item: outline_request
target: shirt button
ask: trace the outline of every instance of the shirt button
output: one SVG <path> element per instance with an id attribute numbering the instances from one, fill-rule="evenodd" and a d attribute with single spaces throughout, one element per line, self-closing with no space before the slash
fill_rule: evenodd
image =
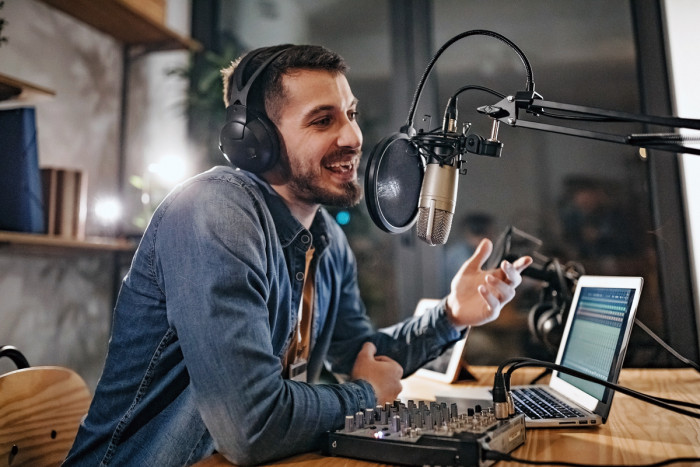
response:
<path id="1" fill-rule="evenodd" d="M 304 278 L 304 273 L 302 272 L 297 272 L 295 277 L 298 281 L 302 281 Z"/>
<path id="2" fill-rule="evenodd" d="M 310 242 L 310 236 L 305 234 L 301 236 L 301 239 L 302 243 L 307 244 Z"/>

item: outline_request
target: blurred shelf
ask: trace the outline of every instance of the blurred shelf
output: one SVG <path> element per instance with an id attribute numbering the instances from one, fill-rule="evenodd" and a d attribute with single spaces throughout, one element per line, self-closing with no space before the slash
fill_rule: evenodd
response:
<path id="1" fill-rule="evenodd" d="M 39 101 L 51 98 L 55 96 L 55 91 L 0 73 L 0 108 L 15 107 L 23 105 L 32 105 Z"/>
<path id="2" fill-rule="evenodd" d="M 201 50 L 201 44 L 168 28 L 164 23 L 149 15 L 146 9 L 148 2 L 143 3 L 141 7 L 133 0 L 40 0 L 47 4 L 103 32 L 128 45 L 142 45 L 151 50 Z"/>
<path id="3" fill-rule="evenodd" d="M 72 238 L 39 234 L 0 231 L 0 247 L 16 247 L 24 249 L 59 249 L 81 251 L 110 252 L 118 252 L 133 253 L 136 248 L 135 244 L 123 239 L 110 238 L 106 237 L 88 237 L 82 240 Z"/>

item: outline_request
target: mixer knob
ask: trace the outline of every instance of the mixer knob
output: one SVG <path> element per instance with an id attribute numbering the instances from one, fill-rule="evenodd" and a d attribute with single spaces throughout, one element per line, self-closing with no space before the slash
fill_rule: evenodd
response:
<path id="1" fill-rule="evenodd" d="M 345 426 L 344 431 L 347 432 L 353 432 L 355 429 L 354 416 L 352 415 L 346 415 L 345 418 Z"/>
<path id="2" fill-rule="evenodd" d="M 364 428 L 364 413 L 360 411 L 355 414 L 355 427 L 358 429 Z"/>
<path id="3" fill-rule="evenodd" d="M 394 415 L 391 419 L 390 427 L 390 431 L 394 433 L 398 433 L 400 431 L 401 427 L 400 418 L 398 415 Z"/>

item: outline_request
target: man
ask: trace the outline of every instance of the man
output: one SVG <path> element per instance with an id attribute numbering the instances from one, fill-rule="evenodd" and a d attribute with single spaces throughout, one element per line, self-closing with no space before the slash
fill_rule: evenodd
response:
<path id="1" fill-rule="evenodd" d="M 396 398 L 401 388 L 400 380 L 459 340 L 465 327 L 490 322 L 513 296 L 529 257 L 488 272 L 480 270 L 492 247 L 484 242 L 454 278 L 449 296 L 426 315 L 378 332 L 372 329 L 359 296 L 355 260 L 341 229 L 320 205 L 351 206 L 360 200 L 361 190 L 357 177 L 362 137 L 357 121 L 357 103 L 345 77 L 346 65 L 340 56 L 318 46 L 286 46 L 255 83 L 249 103 L 272 120 L 280 139 L 279 161 L 259 175 L 227 167 L 215 168 L 182 184 L 158 207 L 145 233 L 119 295 L 107 360 L 89 412 L 80 429 L 65 465 L 189 465 L 217 451 L 236 464 L 254 464 L 318 448 L 322 433 L 342 427 L 345 415 Z M 265 60 L 280 50 L 280 46 L 259 50 L 245 68 L 246 80 Z M 341 384 L 316 384 L 323 365 L 336 374 L 347 375 L 348 381 Z M 313 280 L 312 305 L 302 303 L 306 276 Z M 230 105 L 232 70 L 225 70 L 226 104 Z"/>

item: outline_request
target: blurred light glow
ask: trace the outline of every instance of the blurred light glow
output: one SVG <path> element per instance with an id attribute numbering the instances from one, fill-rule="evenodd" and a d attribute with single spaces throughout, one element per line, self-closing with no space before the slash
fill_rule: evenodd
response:
<path id="1" fill-rule="evenodd" d="M 115 197 L 104 197 L 96 200 L 94 208 L 94 212 L 100 223 L 107 225 L 112 224 L 119 220 L 122 214 L 122 205 L 119 199 Z"/>
<path id="2" fill-rule="evenodd" d="M 148 171 L 156 176 L 157 179 L 162 183 L 168 186 L 173 186 L 186 178 L 189 169 L 188 164 L 185 158 L 181 156 L 169 155 L 162 158 L 157 162 L 148 165 Z"/>
<path id="3" fill-rule="evenodd" d="M 336 214 L 336 220 L 339 225 L 348 225 L 351 219 L 351 215 L 349 211 L 344 210 L 340 211 Z"/>

